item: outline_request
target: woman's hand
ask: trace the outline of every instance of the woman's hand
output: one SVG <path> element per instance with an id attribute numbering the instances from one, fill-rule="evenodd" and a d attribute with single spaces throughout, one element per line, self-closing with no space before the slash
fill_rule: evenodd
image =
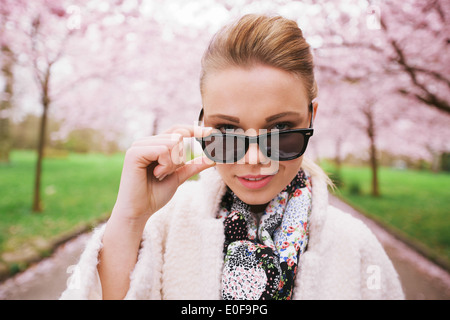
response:
<path id="1" fill-rule="evenodd" d="M 130 280 L 129 275 L 135 266 L 144 228 L 148 218 L 170 200 L 179 186 L 190 177 L 215 164 L 205 157 L 184 163 L 182 157 L 183 137 L 194 137 L 194 127 L 178 126 L 163 134 L 145 138 L 135 142 L 126 153 L 117 200 L 110 218 L 107 223 L 102 241 L 103 246 L 99 254 L 98 270 L 102 288 L 103 299 L 122 299 L 128 290 Z M 211 131 L 196 127 L 196 136 L 206 136 Z"/>
<path id="2" fill-rule="evenodd" d="M 205 157 L 184 163 L 183 158 L 183 137 L 191 137 L 198 136 L 207 136 L 212 129 L 189 126 L 177 126 L 162 134 L 144 138 L 134 142 L 126 152 L 118 195 L 113 214 L 119 214 L 123 218 L 145 221 L 155 212 L 164 206 L 172 197 L 179 186 L 189 178 L 203 170 L 215 164 Z"/>

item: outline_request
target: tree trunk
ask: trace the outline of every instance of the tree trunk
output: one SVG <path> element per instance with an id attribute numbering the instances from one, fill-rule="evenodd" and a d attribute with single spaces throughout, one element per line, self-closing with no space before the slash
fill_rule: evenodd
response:
<path id="1" fill-rule="evenodd" d="M 380 196 L 379 188 L 378 175 L 378 169 L 377 152 L 374 140 L 374 137 L 371 138 L 370 155 L 370 163 L 372 174 L 372 195 L 375 196 Z"/>
<path id="2" fill-rule="evenodd" d="M 35 180 L 33 201 L 32 212 L 42 212 L 41 192 L 41 186 L 42 164 L 44 154 L 45 142 L 45 136 L 47 124 L 48 112 L 50 101 L 48 94 L 49 78 L 49 70 L 48 70 L 45 77 L 44 81 L 42 84 L 42 98 L 43 114 L 42 114 L 39 132 L 38 148 L 37 152 L 38 156 L 36 165 L 35 176 Z"/>
<path id="3" fill-rule="evenodd" d="M 12 106 L 13 86 L 13 72 L 12 70 L 14 62 L 11 50 L 4 44 L 1 49 L 1 53 L 5 59 L 1 70 L 6 82 L 3 92 L 3 97 L 0 97 L 0 163 L 9 163 L 10 159 L 9 155 L 11 148 L 11 137 L 10 133 L 9 112 Z"/>
<path id="4" fill-rule="evenodd" d="M 160 111 L 157 109 L 155 109 L 153 113 L 153 119 L 152 130 L 151 135 L 157 135 L 158 133 L 159 128 L 159 124 L 158 122 L 160 118 Z"/>
<path id="5" fill-rule="evenodd" d="M 336 139 L 336 143 L 335 148 L 336 146 L 335 153 L 335 161 L 337 174 L 340 176 L 341 172 L 342 162 L 341 152 L 342 140 L 341 136 Z"/>
<path id="6" fill-rule="evenodd" d="M 435 150 L 431 151 L 432 155 L 431 171 L 435 173 L 439 172 L 441 170 L 442 164 L 443 154 L 442 152 L 434 151 Z"/>
<path id="7" fill-rule="evenodd" d="M 370 143 L 370 165 L 372 173 L 372 196 L 376 197 L 380 196 L 379 188 L 378 175 L 378 167 L 377 152 L 375 140 L 375 128 L 374 119 L 372 111 L 372 106 L 369 106 L 367 112 L 365 112 L 367 119 L 367 133 L 369 137 Z"/>

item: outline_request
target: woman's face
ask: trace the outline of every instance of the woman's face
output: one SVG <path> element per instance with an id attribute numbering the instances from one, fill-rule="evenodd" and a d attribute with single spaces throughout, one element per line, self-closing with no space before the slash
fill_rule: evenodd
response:
<path id="1" fill-rule="evenodd" d="M 208 75 L 204 84 L 203 96 L 204 120 L 204 125 L 222 130 L 231 129 L 239 129 L 250 135 L 257 135 L 260 129 L 270 130 L 275 129 L 282 130 L 298 128 L 308 128 L 310 121 L 309 102 L 302 80 L 283 70 L 263 65 L 257 65 L 249 68 L 233 67 Z M 250 148 L 242 161 L 231 164 L 217 164 L 216 168 L 224 181 L 233 192 L 244 202 L 251 205 L 265 205 L 278 194 L 294 177 L 300 168 L 302 161 L 302 157 L 287 161 L 269 161 L 260 151 L 257 144 L 250 144 Z"/>

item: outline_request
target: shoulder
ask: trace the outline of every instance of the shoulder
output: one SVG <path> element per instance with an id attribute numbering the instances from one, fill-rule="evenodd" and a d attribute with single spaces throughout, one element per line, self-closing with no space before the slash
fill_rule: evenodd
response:
<path id="1" fill-rule="evenodd" d="M 323 234 L 325 238 L 339 244 L 333 247 L 349 258 L 348 261 L 358 262 L 361 279 L 361 294 L 364 299 L 404 299 L 403 289 L 395 267 L 376 236 L 365 223 L 351 215 L 340 210 L 332 206 L 328 206 L 327 219 Z"/>
<path id="2" fill-rule="evenodd" d="M 328 207 L 324 229 L 321 235 L 324 247 L 328 248 L 324 251 L 337 251 L 344 254 L 348 257 L 352 257 L 361 264 L 361 271 L 371 267 L 376 266 L 382 270 L 383 268 L 386 278 L 396 282 L 398 276 L 392 263 L 385 251 L 381 243 L 376 236 L 365 223 L 348 213 L 342 211 L 330 205 Z"/>
<path id="3" fill-rule="evenodd" d="M 381 245 L 373 233 L 365 223 L 350 214 L 339 209 L 331 205 L 328 205 L 327 209 L 325 222 L 322 237 L 329 238 L 340 239 L 348 244 L 356 245 L 361 249 L 374 246 L 381 247 Z"/>
<path id="4" fill-rule="evenodd" d="M 350 214 L 339 209 L 329 204 L 322 214 L 322 226 L 320 230 L 311 230 L 310 237 L 315 247 L 321 255 L 328 256 L 337 252 L 344 253 L 349 257 L 353 257 L 361 262 L 368 261 L 376 261 L 389 260 L 381 244 L 372 231 L 364 222 Z"/>
<path id="5" fill-rule="evenodd" d="M 370 231 L 366 225 L 360 220 L 354 217 L 350 214 L 339 209 L 331 205 L 328 205 L 327 210 L 326 219 L 327 223 L 326 226 L 330 228 L 336 229 L 341 231 L 347 233 L 347 231 L 353 230 L 357 233 L 365 234 Z"/>

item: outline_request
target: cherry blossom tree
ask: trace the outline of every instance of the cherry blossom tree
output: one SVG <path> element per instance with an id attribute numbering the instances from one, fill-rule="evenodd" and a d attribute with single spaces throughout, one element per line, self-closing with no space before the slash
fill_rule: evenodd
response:
<path id="1" fill-rule="evenodd" d="M 9 119 L 9 113 L 12 108 L 13 85 L 14 81 L 13 71 L 13 67 L 15 63 L 15 57 L 10 49 L 7 44 L 1 44 L 1 71 L 5 80 L 4 87 L 0 97 L 0 162 L 9 162 L 9 153 L 11 148 L 9 126 L 10 126 Z"/>
<path id="2" fill-rule="evenodd" d="M 38 89 L 42 108 L 42 112 L 37 151 L 38 155 L 37 159 L 33 203 L 32 208 L 34 212 L 42 211 L 40 192 L 41 176 L 43 155 L 45 146 L 45 136 L 50 106 L 53 102 L 60 82 L 54 80 L 54 72 L 55 66 L 64 56 L 75 34 L 82 34 L 86 29 L 70 20 L 69 11 L 70 7 L 63 7 L 64 3 L 45 0 L 30 2 L 16 2 L 4 0 L 5 6 L 8 10 L 7 19 L 7 27 L 2 34 L 3 48 L 6 47 L 16 55 L 20 53 L 25 56 L 25 63 L 30 69 Z"/>
<path id="3" fill-rule="evenodd" d="M 380 18 L 380 24 L 391 52 L 388 56 L 393 65 L 387 71 L 392 73 L 401 72 L 409 81 L 398 86 L 398 92 L 404 95 L 413 97 L 420 102 L 444 112 L 450 114 L 450 58 L 448 54 L 450 43 L 449 35 L 450 31 L 450 2 L 441 0 L 417 0 L 401 3 L 388 0 L 382 9 L 384 13 Z"/>
<path id="4" fill-rule="evenodd" d="M 170 116 L 178 115 L 178 120 L 182 119 L 181 110 L 200 109 L 197 83 L 192 81 L 193 76 L 198 77 L 200 51 L 193 34 L 189 36 L 162 24 L 157 22 L 152 15 L 143 15 L 140 2 L 109 2 L 87 1 L 74 3 L 68 2 L 41 1 L 9 3 L 8 22 L 10 26 L 8 44 L 23 56 L 24 66 L 31 70 L 39 93 L 42 112 L 37 158 L 33 212 L 41 211 L 40 188 L 41 173 L 48 119 L 49 115 L 62 122 L 61 130 L 53 135 L 54 139 L 64 137 L 73 129 L 92 128 L 103 131 L 107 140 L 114 140 L 128 128 L 131 118 L 140 121 L 141 135 L 150 135 L 156 128 L 156 117 L 163 109 Z"/>
<path id="5" fill-rule="evenodd" d="M 56 2 L 47 0 L 27 1 L 0 0 L 3 8 L 9 8 L 1 23 L 7 26 L 0 34 L 3 48 L 8 48 L 27 70 L 31 70 L 40 93 L 43 119 L 50 116 L 61 123 L 60 130 L 51 134 L 52 139 L 64 139 L 72 130 L 91 128 L 102 132 L 107 141 L 120 141 L 125 147 L 136 137 L 157 133 L 176 123 L 194 123 L 201 105 L 198 83 L 201 56 L 212 34 L 225 23 L 246 13 L 280 14 L 297 21 L 313 50 L 319 87 L 319 111 L 309 152 L 315 156 L 341 159 L 348 154 L 357 154 L 366 158 L 371 165 L 375 182 L 378 151 L 425 159 L 450 149 L 448 142 L 449 61 L 448 54 L 448 2 L 436 0 L 375 1 L 341 0 L 333 1 L 235 0 L 107 1 L 93 0 Z M 2 53 L 2 67 L 8 61 L 7 56 Z M 4 70 L 2 79 L 8 79 Z M 39 148 L 43 150 L 44 138 Z"/>
<path id="6" fill-rule="evenodd" d="M 9 162 L 9 154 L 11 146 L 9 129 L 10 127 L 10 123 L 9 119 L 13 104 L 12 99 L 14 92 L 14 65 L 16 64 L 17 56 L 11 47 L 12 34 L 7 30 L 12 28 L 10 18 L 13 12 L 13 5 L 11 1 L 2 0 L 0 8 L 0 67 L 3 83 L 0 82 L 2 86 L 2 90 L 0 93 L 0 162 Z M 22 1 L 17 1 L 17 3 L 22 3 Z"/>
<path id="7" fill-rule="evenodd" d="M 322 117 L 318 117 L 317 127 L 326 131 L 327 138 L 342 143 L 342 128 L 359 130 L 359 135 L 348 134 L 346 141 L 361 150 L 361 142 L 366 141 L 369 162 L 373 171 L 372 188 L 372 195 L 379 195 L 377 180 L 377 159 L 379 150 L 416 159 L 428 159 L 450 148 L 448 141 L 450 119 L 445 108 L 449 101 L 448 78 L 448 55 L 442 55 L 448 48 L 448 27 L 445 22 L 448 15 L 448 5 L 437 1 L 418 1 L 413 0 L 400 3 L 375 1 L 359 7 L 355 1 L 338 1 L 322 5 L 322 10 L 328 12 L 329 16 L 322 30 L 317 33 L 321 41 L 320 46 L 315 51 L 319 77 L 320 99 L 322 107 Z M 340 108 L 339 113 L 346 116 L 334 118 L 335 111 L 330 111 L 330 108 Z M 341 81 L 340 92 L 336 93 L 336 82 Z M 354 152 L 354 148 L 347 148 L 347 152 Z M 341 101 L 336 107 L 336 100 Z M 326 94 L 333 91 L 334 95 Z"/>

